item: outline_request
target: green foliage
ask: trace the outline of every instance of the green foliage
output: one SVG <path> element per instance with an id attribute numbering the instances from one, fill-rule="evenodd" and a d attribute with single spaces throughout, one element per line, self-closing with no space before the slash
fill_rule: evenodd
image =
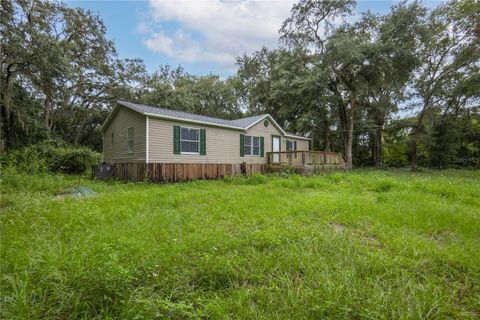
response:
<path id="1" fill-rule="evenodd" d="M 225 176 L 223 180 L 224 182 L 228 184 L 245 185 L 254 185 L 265 184 L 268 180 L 267 176 L 258 173 L 254 173 L 253 175 L 247 176 L 240 175 L 238 176 Z"/>
<path id="2" fill-rule="evenodd" d="M 0 156 L 0 164 L 2 168 L 12 168 L 20 172 L 33 173 L 45 173 L 49 172 L 56 173 L 81 174 L 100 162 L 101 156 L 100 154 L 85 147 L 72 147 L 68 146 L 64 143 L 52 140 L 48 140 L 20 149 L 12 150 L 8 152 L 4 153 Z"/>
<path id="3" fill-rule="evenodd" d="M 89 180 L 81 176 L 55 175 L 29 175 L 21 173 L 3 172 L 0 191 L 0 230 L 2 273 L 0 284 L 1 318 L 62 319 L 66 318 L 141 319 L 241 318 L 250 319 L 381 318 L 477 318 L 480 298 L 480 264 L 478 234 L 480 227 L 480 172 L 458 170 L 411 172 L 406 170 L 388 171 L 363 170 L 350 173 L 337 172 L 308 177 L 296 175 L 280 177 L 274 175 L 237 178 L 227 178 L 236 183 L 217 181 L 198 181 L 169 185 L 120 183 Z M 95 197 L 58 199 L 54 195 L 61 190 L 83 184 L 98 193 Z"/>
<path id="4" fill-rule="evenodd" d="M 400 167 L 404 167 L 408 165 L 408 161 L 407 157 L 408 153 L 408 132 L 404 130 L 396 130 L 385 133 L 384 154 L 384 161 L 387 166 L 399 168 Z"/>
<path id="5" fill-rule="evenodd" d="M 236 78 L 223 79 L 216 75 L 200 76 L 196 76 L 186 73 L 181 67 L 175 68 L 166 65 L 160 67 L 159 71 L 155 72 L 151 75 L 145 75 L 142 94 L 135 101 L 149 105 L 157 105 L 183 111 L 227 119 L 233 119 L 241 117 L 242 113 L 238 101 L 238 82 Z"/>

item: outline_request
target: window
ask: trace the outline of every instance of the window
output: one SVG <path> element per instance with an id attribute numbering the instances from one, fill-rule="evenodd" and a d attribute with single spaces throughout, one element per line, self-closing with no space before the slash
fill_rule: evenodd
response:
<path id="1" fill-rule="evenodd" d="M 114 132 L 112 132 L 111 135 L 111 144 L 113 148 L 114 145 Z"/>
<path id="2" fill-rule="evenodd" d="M 256 137 L 250 136 L 245 135 L 244 140 L 244 152 L 245 156 L 260 156 L 260 137 Z"/>
<path id="3" fill-rule="evenodd" d="M 127 143 L 128 153 L 133 153 L 134 151 L 134 136 L 133 127 L 131 127 L 127 129 Z"/>
<path id="4" fill-rule="evenodd" d="M 200 129 L 186 128 L 188 127 L 181 127 L 180 134 L 181 132 L 180 137 L 181 153 L 184 154 L 199 154 L 200 136 Z"/>
<path id="5" fill-rule="evenodd" d="M 296 151 L 297 149 L 297 141 L 286 140 L 288 141 L 286 141 L 287 145 L 287 151 Z"/>
<path id="6" fill-rule="evenodd" d="M 260 137 L 253 137 L 253 151 L 252 155 L 255 155 L 259 156 L 260 154 Z"/>

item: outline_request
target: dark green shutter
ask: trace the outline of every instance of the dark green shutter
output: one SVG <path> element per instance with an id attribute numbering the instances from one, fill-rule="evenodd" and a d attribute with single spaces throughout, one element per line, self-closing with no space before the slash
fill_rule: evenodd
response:
<path id="1" fill-rule="evenodd" d="M 286 140 L 286 151 L 292 151 L 290 149 L 290 145 L 289 140 Z"/>
<path id="2" fill-rule="evenodd" d="M 240 156 L 243 157 L 244 157 L 244 134 L 240 134 Z"/>
<path id="3" fill-rule="evenodd" d="M 263 157 L 264 157 L 264 137 L 260 137 L 260 156 Z"/>
<path id="4" fill-rule="evenodd" d="M 180 154 L 180 127 L 178 126 L 174 126 L 173 144 L 174 146 L 174 154 Z"/>
<path id="5" fill-rule="evenodd" d="M 200 129 L 200 155 L 206 155 L 206 130 L 204 129 Z"/>

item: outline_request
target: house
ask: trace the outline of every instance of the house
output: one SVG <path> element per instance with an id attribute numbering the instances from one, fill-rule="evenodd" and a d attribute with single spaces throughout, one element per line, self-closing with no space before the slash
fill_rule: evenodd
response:
<path id="1" fill-rule="evenodd" d="M 103 138 L 103 163 L 142 163 L 223 164 L 267 164 L 266 152 L 295 151 L 309 151 L 310 138 L 286 132 L 271 116 L 267 114 L 232 120 L 227 120 L 178 111 L 143 105 L 122 101 L 118 101 L 117 105 L 107 118 L 102 128 Z"/>

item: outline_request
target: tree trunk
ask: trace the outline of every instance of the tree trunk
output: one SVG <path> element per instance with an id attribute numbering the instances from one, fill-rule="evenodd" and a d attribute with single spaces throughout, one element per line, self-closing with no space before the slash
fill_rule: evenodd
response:
<path id="1" fill-rule="evenodd" d="M 2 105 L 0 111 L 1 116 L 0 125 L 0 150 L 2 151 L 6 149 L 7 149 L 8 139 L 9 141 L 9 136 L 10 128 L 9 130 L 10 119 L 7 94 L 9 94 L 5 92 L 9 90 L 4 90 L 3 85 L 2 88 Z"/>
<path id="2" fill-rule="evenodd" d="M 376 167 L 381 167 L 383 161 L 382 157 L 383 149 L 382 143 L 383 145 L 383 129 L 381 128 L 377 128 L 374 139 L 375 139 L 374 148 L 374 160 L 373 158 Z"/>
<path id="3" fill-rule="evenodd" d="M 51 100 L 49 96 L 47 95 L 44 102 L 44 123 L 48 138 L 49 136 L 50 138 L 51 124 L 50 126 L 51 108 Z"/>
<path id="4" fill-rule="evenodd" d="M 354 102 L 353 97 L 350 102 L 350 107 L 347 114 L 347 137 L 345 147 L 345 153 L 347 165 L 347 170 L 352 170 L 353 166 L 352 148 L 353 144 L 353 133 L 354 125 L 353 121 L 354 115 Z"/>
<path id="5" fill-rule="evenodd" d="M 371 151 L 371 156 L 370 161 L 371 159 L 372 163 L 375 163 L 376 159 L 376 144 L 377 142 L 376 137 L 376 133 L 372 132 L 369 132 L 368 135 L 370 151 Z"/>
<path id="6" fill-rule="evenodd" d="M 426 109 L 426 105 L 425 103 L 419 115 L 413 132 L 411 145 L 412 167 L 412 171 L 417 171 L 418 169 L 418 147 L 417 149 L 418 142 L 418 138 L 421 132 L 423 119 Z"/>
<path id="7" fill-rule="evenodd" d="M 331 151 L 331 147 L 329 131 L 328 126 L 324 131 L 324 151 L 330 152 Z"/>
<path id="8" fill-rule="evenodd" d="M 412 171 L 418 171 L 418 160 L 417 147 L 417 143 L 420 132 L 420 127 L 421 125 L 419 121 L 418 121 L 414 129 L 411 145 L 412 166 Z"/>
<path id="9" fill-rule="evenodd" d="M 1 134 L 0 143 L 0 150 L 4 150 L 9 148 L 12 139 L 11 134 L 12 129 L 11 126 L 11 105 L 10 90 L 11 82 L 10 80 L 12 75 L 7 68 L 6 76 L 4 80 L 3 78 L 1 89 L 2 103 L 1 109 L 0 130 L 0 136 Z"/>

